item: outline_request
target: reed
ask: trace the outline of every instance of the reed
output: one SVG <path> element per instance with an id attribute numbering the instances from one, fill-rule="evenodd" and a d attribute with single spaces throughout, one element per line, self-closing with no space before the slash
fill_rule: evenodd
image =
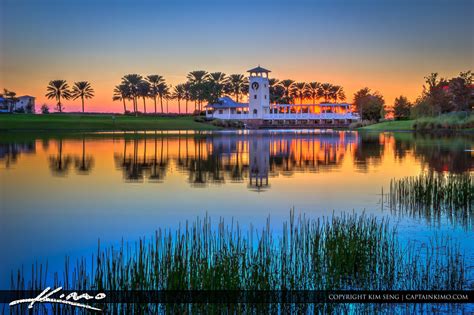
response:
<path id="1" fill-rule="evenodd" d="M 465 174 L 456 174 L 424 173 L 418 176 L 399 179 L 392 179 L 390 183 L 389 202 L 390 210 L 395 213 L 408 214 L 414 217 L 424 218 L 431 223 L 439 223 L 444 218 L 455 224 L 460 224 L 467 229 L 472 229 L 473 225 L 473 208 L 474 186 L 473 177 L 469 173 Z"/>
<path id="2" fill-rule="evenodd" d="M 291 210 L 289 221 L 283 224 L 283 232 L 279 235 L 272 233 L 269 218 L 264 228 L 258 232 L 253 229 L 245 232 L 233 221 L 228 225 L 220 218 L 217 227 L 213 227 L 209 216 L 174 230 L 158 230 L 150 240 L 142 239 L 133 244 L 123 244 L 118 248 L 101 248 L 99 242 L 97 254 L 93 256 L 91 265 L 87 266 L 85 259 L 78 259 L 71 269 L 69 258 L 65 262 L 65 269 L 62 275 L 55 273 L 52 286 L 77 290 L 307 290 L 344 289 L 404 290 L 422 289 L 462 289 L 466 287 L 465 262 L 458 247 L 451 242 L 426 244 L 421 247 L 400 245 L 397 238 L 396 229 L 390 226 L 386 220 L 355 213 L 312 220 L 303 215 L 296 216 Z M 128 312 L 145 312 L 162 310 L 186 312 L 197 311 L 208 312 L 231 308 L 237 313 L 253 310 L 280 310 L 286 305 L 212 305 L 208 306 L 198 305 L 125 305 L 112 304 L 107 306 L 110 310 L 119 308 Z M 34 266 L 30 280 L 26 282 L 24 270 L 19 270 L 16 277 L 12 277 L 12 289 L 42 289 L 48 281 L 41 266 Z M 349 306 L 342 305 L 288 305 L 292 311 L 322 310 L 343 310 Z M 368 306 L 358 305 L 359 310 Z"/>

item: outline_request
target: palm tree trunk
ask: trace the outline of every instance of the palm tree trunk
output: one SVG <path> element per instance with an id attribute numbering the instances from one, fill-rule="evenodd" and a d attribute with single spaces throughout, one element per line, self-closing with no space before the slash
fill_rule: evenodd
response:
<path id="1" fill-rule="evenodd" d="M 164 113 L 163 106 L 163 99 L 161 95 L 160 97 L 160 101 L 161 111 L 162 115 Z"/>
<path id="2" fill-rule="evenodd" d="M 180 98 L 178 98 L 178 114 L 181 114 L 180 107 Z"/>
<path id="3" fill-rule="evenodd" d="M 82 111 L 84 114 L 84 96 L 81 96 L 82 104 Z"/>
<path id="4" fill-rule="evenodd" d="M 186 101 L 186 114 L 188 114 L 188 99 L 186 99 L 185 103 Z"/>
<path id="5" fill-rule="evenodd" d="M 153 96 L 154 102 L 154 109 L 156 115 L 157 112 L 157 107 L 156 100 L 156 96 L 157 95 Z"/>
<path id="6" fill-rule="evenodd" d="M 143 99 L 144 112 L 146 115 L 146 101 L 144 96 L 142 97 Z"/>
<path id="7" fill-rule="evenodd" d="M 125 98 L 122 98 L 123 102 L 124 109 L 124 113 L 125 115 L 127 110 L 126 109 L 126 103 Z"/>

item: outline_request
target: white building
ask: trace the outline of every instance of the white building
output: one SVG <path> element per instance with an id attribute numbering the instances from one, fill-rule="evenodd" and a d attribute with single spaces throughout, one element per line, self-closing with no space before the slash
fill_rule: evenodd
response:
<path id="1" fill-rule="evenodd" d="M 240 120 L 250 124 L 261 126 L 286 126 L 290 125 L 311 126 L 344 126 L 360 119 L 356 113 L 351 113 L 350 104 L 344 103 L 297 104 L 270 104 L 270 91 L 268 75 L 269 71 L 259 66 L 249 71 L 249 103 L 237 103 L 227 96 L 220 98 L 217 104 L 210 104 L 206 106 L 206 116 L 209 118 L 215 118 L 225 120 Z"/>
<path id="2" fill-rule="evenodd" d="M 16 101 L 12 103 L 8 98 L 0 97 L 0 112 L 4 112 L 4 113 L 17 111 L 21 111 L 34 113 L 35 111 L 35 97 L 26 95 L 24 96 L 16 97 Z"/>

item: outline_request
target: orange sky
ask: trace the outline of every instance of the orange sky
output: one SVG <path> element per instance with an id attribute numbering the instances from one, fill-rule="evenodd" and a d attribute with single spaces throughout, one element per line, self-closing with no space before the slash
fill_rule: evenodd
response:
<path id="1" fill-rule="evenodd" d="M 86 111 L 121 112 L 122 104 L 112 102 L 112 90 L 124 74 L 137 73 L 144 75 L 157 74 L 164 76 L 169 84 L 175 85 L 185 81 L 187 73 L 194 70 L 220 71 L 227 74 L 242 73 L 259 64 L 271 70 L 272 77 L 284 80 L 327 82 L 343 86 L 350 103 L 355 91 L 366 86 L 383 94 L 388 106 L 392 105 L 396 96 L 404 95 L 413 101 L 422 91 L 423 77 L 435 71 L 446 78 L 474 68 L 474 23 L 472 19 L 474 4 L 471 0 L 451 0 L 447 6 L 445 0 L 415 1 L 404 0 L 390 1 L 296 1 L 273 0 L 270 6 L 265 0 L 215 1 L 134 1 L 124 0 L 119 2 L 82 0 L 52 1 L 19 0 L 15 1 L 0 1 L 0 87 L 15 91 L 19 95 L 31 95 L 37 97 L 37 110 L 43 103 L 54 105 L 53 101 L 44 98 L 49 80 L 64 79 L 71 85 L 74 81 L 90 81 L 96 92 L 96 97 L 86 103 Z M 80 110 L 80 101 L 66 101 L 66 111 Z M 173 101 L 169 111 L 177 111 L 177 106 Z"/>
<path id="2" fill-rule="evenodd" d="M 375 72 L 360 73 L 355 69 L 338 69 L 338 71 L 330 72 L 323 67 L 319 68 L 315 65 L 313 69 L 295 68 L 280 66 L 272 71 L 272 76 L 281 79 L 290 78 L 296 81 L 312 82 L 310 81 L 329 82 L 343 86 L 346 93 L 347 101 L 351 103 L 353 94 L 359 89 L 366 86 L 383 94 L 387 105 L 392 105 L 394 99 L 400 95 L 404 95 L 414 101 L 420 95 L 424 81 L 422 72 L 414 72 L 409 78 L 405 74 L 394 73 L 390 76 L 385 76 Z M 12 74 L 7 78 L 0 78 L 0 87 L 5 87 L 14 91 L 19 95 L 31 95 L 36 97 L 36 107 L 39 111 L 41 104 L 48 104 L 51 108 L 55 105 L 55 100 L 49 100 L 44 96 L 49 79 L 67 79 L 70 86 L 75 81 L 86 80 L 90 81 L 95 91 L 95 98 L 86 101 L 86 111 L 99 112 L 121 112 L 123 107 L 122 102 L 112 102 L 112 93 L 114 86 L 120 82 L 121 75 L 115 71 L 109 73 L 100 71 L 87 73 L 87 75 L 82 74 L 80 69 L 66 69 L 69 71 L 56 71 L 57 75 L 45 73 L 39 73 L 33 76 L 29 76 L 21 72 Z M 165 76 L 169 84 L 175 85 L 186 81 L 186 69 L 181 73 L 176 73 L 172 71 L 135 71 L 144 75 L 158 73 Z M 66 111 L 79 111 L 81 107 L 80 99 L 63 101 Z M 212 71 L 217 71 L 227 69 L 226 73 L 243 73 L 253 65 L 239 67 L 224 67 L 216 69 L 208 69 Z M 170 112 L 178 112 L 177 101 L 169 101 Z M 455 76 L 459 71 L 452 70 L 445 74 L 445 76 Z M 153 100 L 149 99 L 147 103 L 148 111 L 152 110 Z M 263 65 L 271 69 L 275 69 L 270 65 Z M 142 107 L 142 99 L 138 104 Z M 182 111 L 184 108 L 184 103 L 182 103 Z"/>

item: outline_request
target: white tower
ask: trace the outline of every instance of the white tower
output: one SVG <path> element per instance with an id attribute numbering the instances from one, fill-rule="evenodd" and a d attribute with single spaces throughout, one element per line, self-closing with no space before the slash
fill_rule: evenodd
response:
<path id="1" fill-rule="evenodd" d="M 269 86 L 268 73 L 272 71 L 269 71 L 259 66 L 246 72 L 250 72 L 249 83 L 249 114 L 251 118 L 258 119 L 262 119 L 264 114 L 270 114 L 270 101 Z"/>

